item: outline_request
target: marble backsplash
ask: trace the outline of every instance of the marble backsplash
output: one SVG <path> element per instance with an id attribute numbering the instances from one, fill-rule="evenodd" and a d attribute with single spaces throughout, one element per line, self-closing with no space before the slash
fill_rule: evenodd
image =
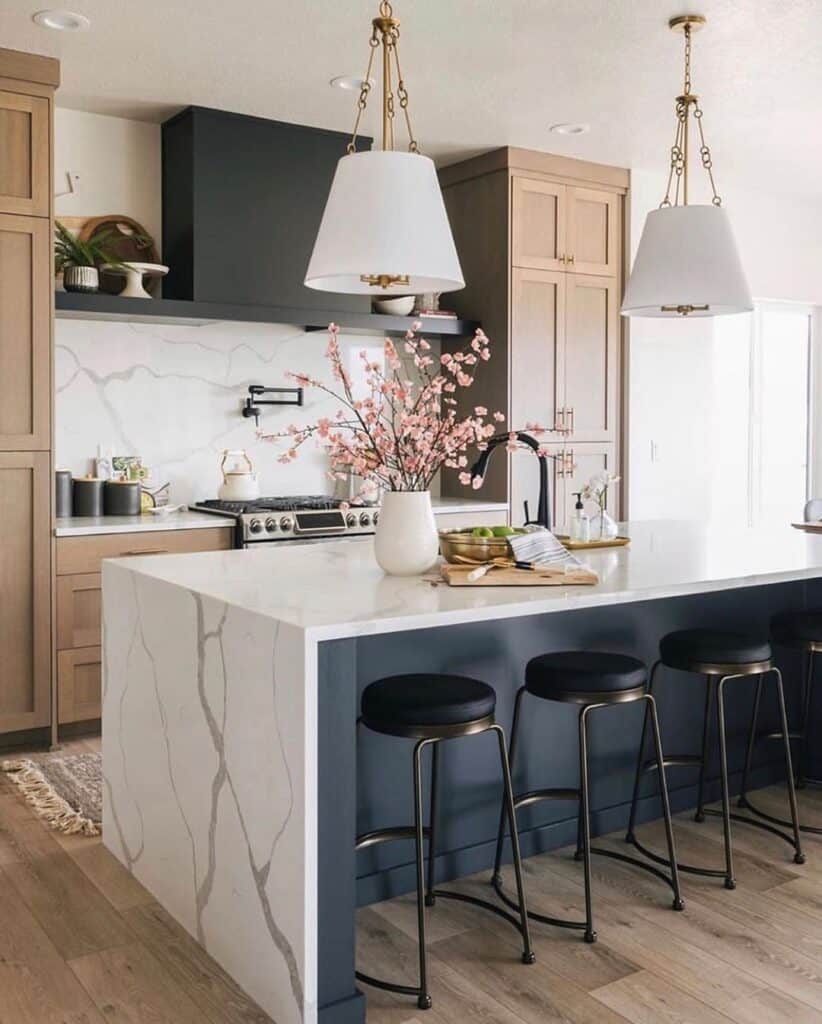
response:
<path id="1" fill-rule="evenodd" d="M 254 421 L 240 416 L 248 385 L 292 386 L 284 374 L 291 369 L 323 379 L 330 379 L 325 354 L 327 339 L 323 332 L 307 333 L 293 326 L 219 322 L 198 326 L 67 320 L 57 320 L 55 336 L 56 412 L 56 465 L 82 476 L 92 470 L 98 444 L 112 448 L 115 455 L 140 455 L 152 471 L 151 486 L 170 482 L 172 503 L 188 503 L 216 495 L 220 482 L 219 463 L 223 449 L 246 449 L 259 473 L 262 494 L 330 493 L 333 487 L 327 476 L 327 459 L 310 443 L 298 460 L 286 466 L 277 462 L 278 448 L 257 439 Z M 312 422 L 337 410 L 332 400 L 309 388 L 303 407 L 263 407 L 260 425 L 265 432 L 281 430 L 291 423 Z M 360 350 L 367 349 L 373 358 L 382 358 L 382 340 L 377 334 L 339 336 L 348 365 L 356 374 Z"/>

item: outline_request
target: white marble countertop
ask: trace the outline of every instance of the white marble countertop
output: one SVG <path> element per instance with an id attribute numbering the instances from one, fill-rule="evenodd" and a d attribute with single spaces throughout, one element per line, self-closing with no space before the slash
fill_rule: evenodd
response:
<path id="1" fill-rule="evenodd" d="M 59 537 L 122 533 L 183 530 L 218 527 L 223 528 L 235 526 L 233 520 L 221 517 L 193 511 L 181 511 L 164 515 L 152 514 L 133 516 L 73 517 L 55 519 L 54 535 Z"/>
<path id="2" fill-rule="evenodd" d="M 539 587 L 448 588 L 420 577 L 404 578 L 385 576 L 374 561 L 371 538 L 306 546 L 267 546 L 262 551 L 228 551 L 169 556 L 133 557 L 117 563 L 131 570 L 301 629 L 314 641 L 519 616 L 730 589 L 740 587 L 822 577 L 822 538 L 792 529 L 789 525 L 761 532 L 745 530 L 726 531 L 693 523 L 658 521 L 624 525 L 632 543 L 626 547 L 580 552 L 600 577 L 597 586 Z"/>

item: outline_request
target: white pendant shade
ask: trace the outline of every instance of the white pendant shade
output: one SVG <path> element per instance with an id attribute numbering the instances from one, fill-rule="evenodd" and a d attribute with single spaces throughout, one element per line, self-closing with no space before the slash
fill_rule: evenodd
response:
<path id="1" fill-rule="evenodd" d="M 433 161 L 421 154 L 388 150 L 359 152 L 342 157 L 338 163 L 304 283 L 316 290 L 351 294 L 396 295 L 448 291 L 465 286 Z M 387 287 L 373 286 L 361 277 L 407 276 L 409 281 Z"/>
<path id="2" fill-rule="evenodd" d="M 712 316 L 745 312 L 753 309 L 753 302 L 726 212 L 717 205 L 687 205 L 660 208 L 648 214 L 621 309 L 622 315 L 646 317 L 678 317 L 687 309 L 689 316 Z"/>

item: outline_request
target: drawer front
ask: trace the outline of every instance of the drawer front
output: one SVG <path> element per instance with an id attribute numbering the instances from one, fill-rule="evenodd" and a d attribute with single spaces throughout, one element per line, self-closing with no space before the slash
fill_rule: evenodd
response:
<path id="1" fill-rule="evenodd" d="M 57 649 L 62 650 L 97 646 L 101 645 L 101 574 L 62 575 L 57 582 Z"/>
<path id="2" fill-rule="evenodd" d="M 97 719 L 101 717 L 101 696 L 102 692 L 101 647 L 91 647 L 78 650 L 59 651 L 57 659 L 58 708 L 58 720 L 59 724 Z"/>
<path id="3" fill-rule="evenodd" d="M 156 531 L 144 533 L 125 533 L 70 537 L 58 537 L 56 543 L 56 559 L 58 576 L 101 573 L 101 564 L 104 559 L 135 555 L 180 553 L 230 549 L 233 545 L 233 530 L 229 528 L 204 528 L 192 530 L 172 531 Z"/>

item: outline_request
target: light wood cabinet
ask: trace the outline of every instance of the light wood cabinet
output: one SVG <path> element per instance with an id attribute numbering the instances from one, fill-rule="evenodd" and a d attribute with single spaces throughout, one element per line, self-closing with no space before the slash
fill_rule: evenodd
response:
<path id="1" fill-rule="evenodd" d="M 51 442 L 50 416 L 51 402 L 50 364 L 51 296 L 50 236 L 48 220 L 0 213 L 0 451 L 48 450 Z"/>
<path id="2" fill-rule="evenodd" d="M 58 653 L 57 664 L 57 688 L 58 722 L 62 724 L 99 719 L 101 715 L 102 687 L 102 657 L 100 646 L 71 650 L 63 650 Z"/>
<path id="3" fill-rule="evenodd" d="M 567 262 L 566 269 L 575 274 L 600 275 L 614 277 L 618 274 L 620 254 L 619 207 L 619 197 L 612 192 L 574 186 L 567 188 L 564 196 L 565 204 Z"/>
<path id="4" fill-rule="evenodd" d="M 554 529 L 560 533 L 568 533 L 576 499 L 575 492 L 580 492 L 594 474 L 607 470 L 615 472 L 615 444 L 580 443 L 550 444 L 549 473 L 551 497 L 551 513 Z M 517 452 L 512 458 L 515 470 L 512 474 L 512 506 L 516 513 L 514 522 L 520 522 L 522 502 L 527 499 L 533 515 L 538 495 L 538 474 L 536 461 L 531 453 Z M 607 506 L 612 515 L 618 515 L 619 497 L 619 485 L 609 491 Z M 590 516 L 595 513 L 595 506 L 587 502 L 586 510 Z"/>
<path id="5" fill-rule="evenodd" d="M 514 177 L 512 187 L 512 262 L 515 267 L 558 271 L 566 268 L 566 231 L 567 203 L 565 186 L 548 181 L 521 177 Z"/>
<path id="6" fill-rule="evenodd" d="M 56 642 L 57 656 L 57 717 L 59 725 L 99 719 L 101 707 L 101 654 L 102 560 L 110 558 L 155 554 L 187 553 L 230 549 L 233 545 L 233 530 L 229 527 L 209 527 L 200 529 L 157 531 L 64 537 L 56 538 L 57 608 Z"/>
<path id="7" fill-rule="evenodd" d="M 616 440 L 618 426 L 617 417 L 619 334 L 620 328 L 618 306 L 619 283 L 616 279 L 590 275 L 565 275 L 565 325 L 562 364 L 564 375 L 564 392 L 563 403 L 565 424 L 570 428 L 569 439 L 577 442 Z"/>
<path id="8" fill-rule="evenodd" d="M 566 296 L 565 275 L 555 272 L 514 268 L 512 277 L 510 383 L 510 423 L 514 429 L 524 429 L 526 423 L 537 423 L 546 427 L 554 427 L 560 410 L 565 404 L 565 380 Z"/>
<path id="9" fill-rule="evenodd" d="M 618 310 L 621 295 L 624 207 L 630 178 L 626 170 L 538 152 L 504 148 L 443 169 L 439 175 L 466 281 L 482 280 L 483 287 L 449 296 L 457 313 L 492 323 L 490 362 L 475 372 L 483 406 L 506 412 L 506 428 L 517 430 L 536 422 L 550 431 L 538 439 L 560 450 L 586 451 L 584 469 L 606 458 L 611 470 L 619 469 L 621 429 L 621 325 Z M 538 474 L 533 454 L 526 452 L 508 457 L 507 493 L 512 525 L 521 522 L 524 500 L 536 514 Z M 504 274 L 497 262 L 494 278 L 482 275 L 489 258 L 499 261 L 500 245 L 486 245 L 476 223 L 508 227 L 509 261 Z M 566 522 L 566 496 L 571 490 L 566 468 L 550 465 L 557 520 Z M 458 484 L 444 475 L 442 494 L 456 497 Z M 473 395 L 461 396 L 461 412 L 469 413 Z M 485 485 L 499 499 L 499 475 Z M 507 380 L 495 360 L 501 351 L 507 363 Z"/>
<path id="10" fill-rule="evenodd" d="M 50 720 L 51 630 L 50 455 L 46 452 L 0 452 L 0 521 L 3 525 L 0 554 L 0 733 L 47 726 Z"/>
<path id="11" fill-rule="evenodd" d="M 24 95 L 16 92 L 0 91 L 0 212 L 5 213 L 48 218 L 50 210 L 49 132 L 49 100 L 41 96 Z"/>

